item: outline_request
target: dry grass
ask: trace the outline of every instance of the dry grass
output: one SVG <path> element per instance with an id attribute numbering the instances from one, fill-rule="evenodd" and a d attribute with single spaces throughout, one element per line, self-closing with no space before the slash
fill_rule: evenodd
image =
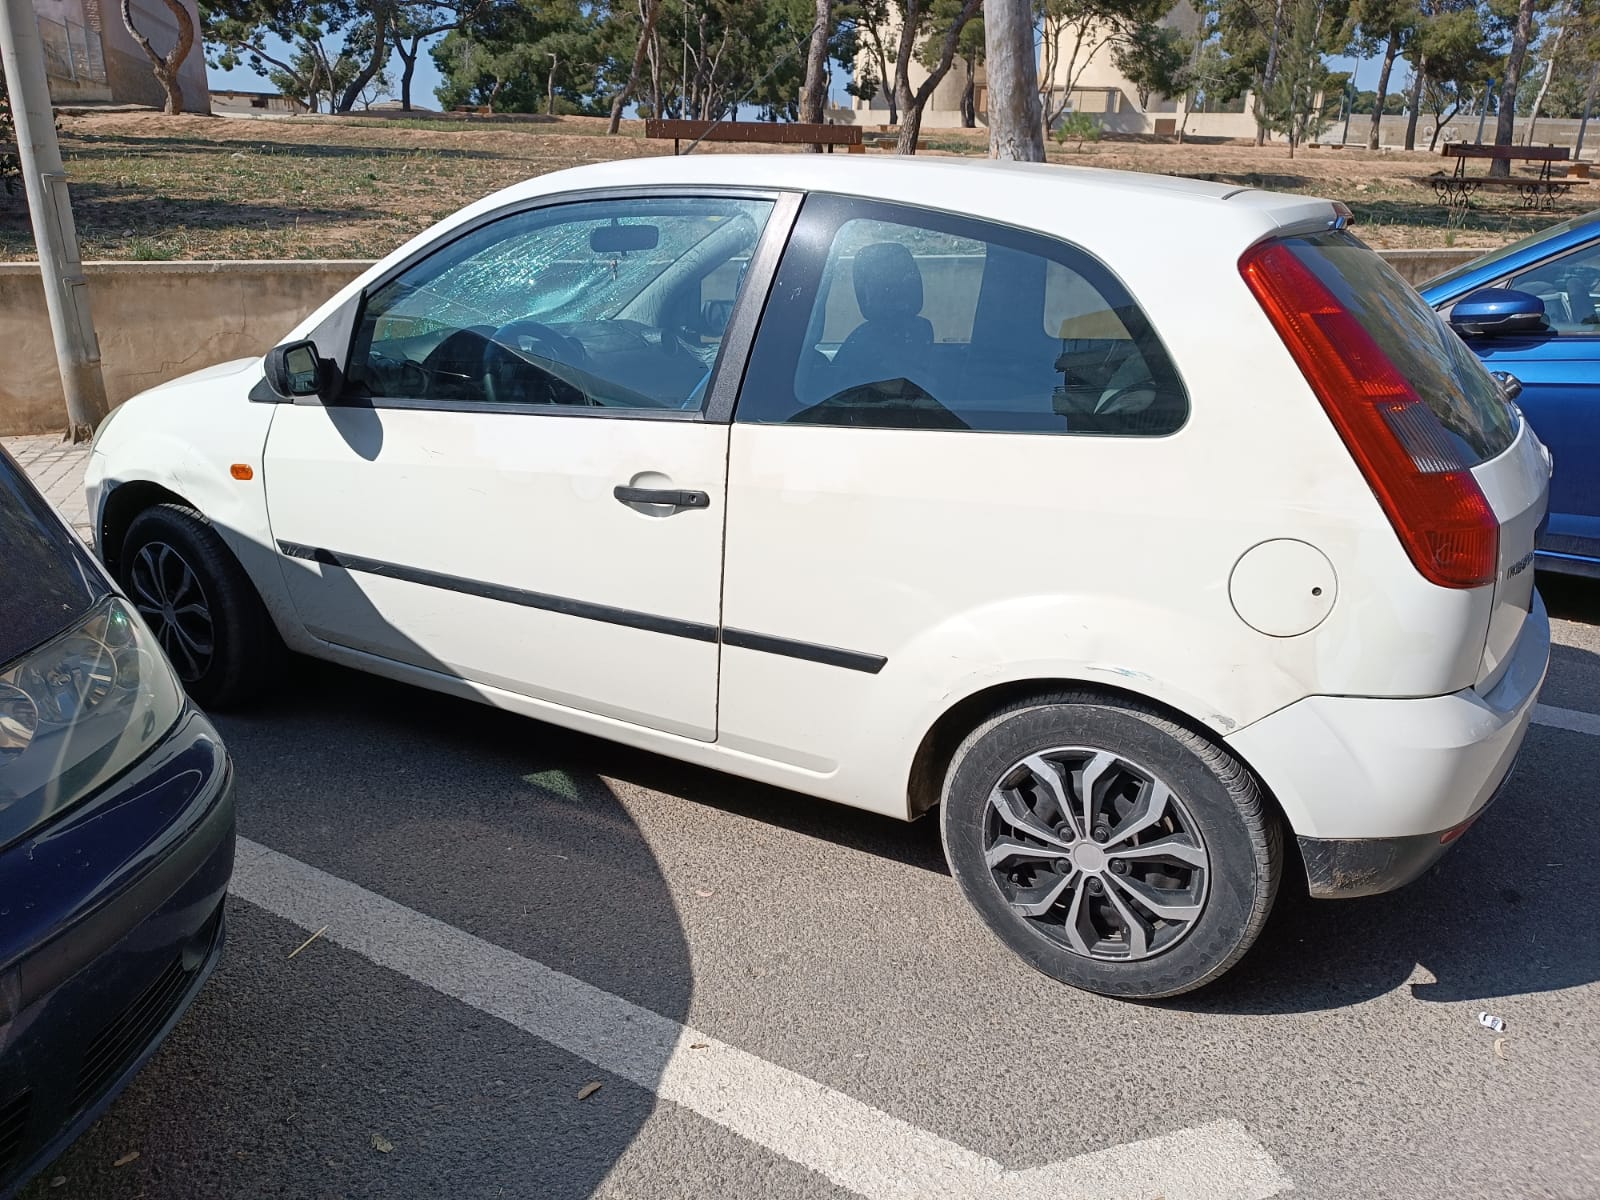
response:
<path id="1" fill-rule="evenodd" d="M 471 200 L 513 182 L 557 169 L 607 159 L 669 153 L 671 146 L 643 140 L 638 124 L 625 122 L 623 137 L 605 137 L 603 120 L 590 118 L 496 120 L 466 119 L 297 118 L 253 121 L 124 113 L 61 118 L 60 127 L 85 259 L 376 257 Z M 1376 246 L 1493 246 L 1592 205 L 1581 192 L 1553 213 L 1526 214 L 1512 196 L 1494 195 L 1466 214 L 1446 214 L 1427 187 L 1407 179 L 1441 169 L 1438 155 L 1304 150 L 1291 161 L 1284 149 L 1234 144 L 1172 144 L 1118 140 L 1073 149 L 1051 148 L 1052 162 L 1196 177 L 1344 199 L 1358 213 L 1363 235 Z M 21 196 L 0 199 L 0 260 L 32 258 L 32 241 Z M 983 154 L 983 134 L 936 130 L 928 134 L 928 154 Z M 731 152 L 745 148 L 706 145 L 701 152 Z"/>

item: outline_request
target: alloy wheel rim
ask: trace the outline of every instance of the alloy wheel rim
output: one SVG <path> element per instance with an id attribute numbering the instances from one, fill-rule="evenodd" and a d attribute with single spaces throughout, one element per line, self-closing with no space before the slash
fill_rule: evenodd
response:
<path id="1" fill-rule="evenodd" d="M 1080 957 L 1106 961 L 1139 961 L 1168 951 L 1190 932 L 1205 910 L 1210 874 L 1209 854 L 1194 819 L 1179 797 L 1158 776 L 1123 756 L 1091 747 L 1062 747 L 1029 755 L 1002 773 L 987 799 L 983 832 L 984 857 L 990 878 L 1011 910 L 1033 930 Z"/>
<path id="2" fill-rule="evenodd" d="M 137 610 L 154 632 L 181 680 L 187 684 L 199 680 L 210 666 L 214 653 L 215 627 L 209 604 L 196 573 L 176 549 L 165 543 L 156 541 L 144 544 L 133 558 L 128 581 L 130 596 Z"/>

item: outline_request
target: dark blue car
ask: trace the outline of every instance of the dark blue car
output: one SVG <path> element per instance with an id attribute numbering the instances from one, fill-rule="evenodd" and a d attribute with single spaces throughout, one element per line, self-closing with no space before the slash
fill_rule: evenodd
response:
<path id="1" fill-rule="evenodd" d="M 1426 301 L 1444 314 L 1491 371 L 1507 373 L 1522 384 L 1518 400 L 1535 432 L 1553 454 L 1549 524 L 1538 545 L 1538 567 L 1547 570 L 1600 577 L 1600 210 L 1556 225 L 1429 282 L 1421 291 Z"/>
<path id="2" fill-rule="evenodd" d="M 100 1114 L 175 1024 L 218 960 L 223 940 L 223 900 L 234 862 L 232 767 L 215 729 L 188 702 L 153 636 L 93 559 L 4 451 L 0 449 L 0 1197 L 9 1197 Z"/>

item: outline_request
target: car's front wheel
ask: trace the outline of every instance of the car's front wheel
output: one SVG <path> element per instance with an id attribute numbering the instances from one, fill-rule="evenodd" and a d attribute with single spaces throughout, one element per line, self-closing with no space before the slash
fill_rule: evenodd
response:
<path id="1" fill-rule="evenodd" d="M 1002 941 L 1045 974 L 1080 988 L 1118 997 L 1153 999 L 1193 990 L 1219 977 L 1243 956 L 1264 924 L 1277 891 L 1283 858 L 1279 825 L 1252 774 L 1218 744 L 1140 704 L 1069 693 L 1021 702 L 998 713 L 975 730 L 955 753 L 947 777 L 941 819 L 947 858 L 963 893 Z"/>
<path id="2" fill-rule="evenodd" d="M 181 504 L 165 503 L 144 510 L 129 526 L 118 562 L 119 583 L 159 641 L 190 696 L 203 707 L 219 709 L 239 705 L 254 697 L 274 679 L 283 652 L 281 641 L 253 584 L 218 534 L 201 514 Z"/>

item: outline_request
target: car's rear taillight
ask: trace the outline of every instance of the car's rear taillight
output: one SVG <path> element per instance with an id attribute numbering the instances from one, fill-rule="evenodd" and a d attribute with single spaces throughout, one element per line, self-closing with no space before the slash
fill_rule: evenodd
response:
<path id="1" fill-rule="evenodd" d="M 1432 583 L 1450 588 L 1472 588 L 1494 583 L 1498 569 L 1499 522 L 1472 474 L 1460 446 L 1359 322 L 1285 243 L 1257 245 L 1240 260 L 1241 273 L 1306 378 L 1369 483 L 1417 570 Z"/>

